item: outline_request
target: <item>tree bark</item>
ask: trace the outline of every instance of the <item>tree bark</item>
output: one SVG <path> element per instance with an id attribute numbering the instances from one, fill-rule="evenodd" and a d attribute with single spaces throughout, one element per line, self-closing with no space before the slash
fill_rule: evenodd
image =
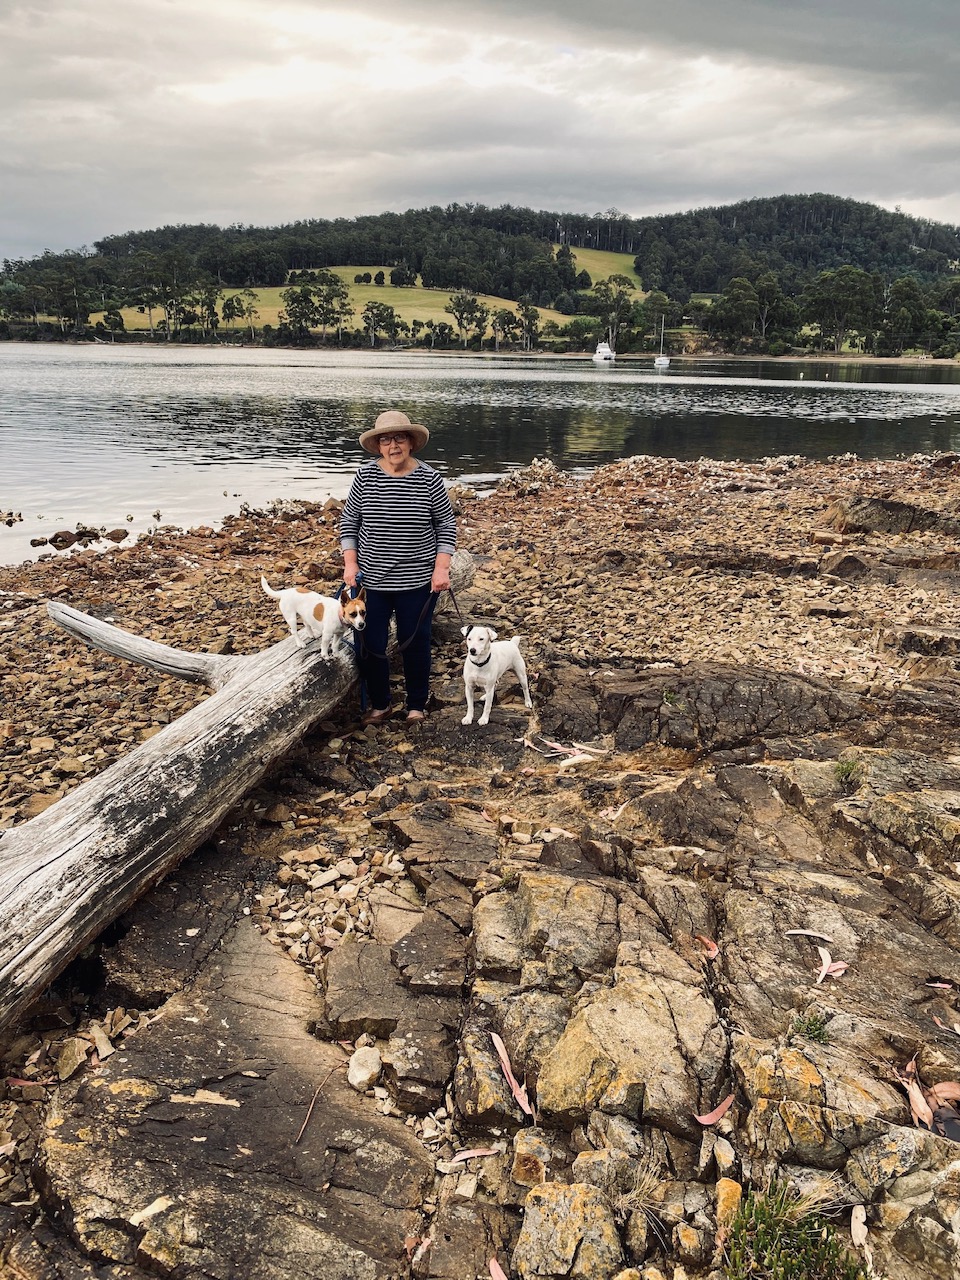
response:
<path id="1" fill-rule="evenodd" d="M 96 647 L 168 674 L 210 685 L 217 692 L 35 818 L 3 833 L 0 842 L 0 916 L 4 925 L 0 949 L 0 1028 L 15 1019 L 90 941 L 208 837 L 265 772 L 354 689 L 358 681 L 352 657 L 321 660 L 318 644 L 300 650 L 291 637 L 256 655 L 240 658 L 184 652 L 132 635 L 59 603 L 48 605 L 52 619 Z M 450 567 L 454 590 L 470 584 L 475 567 L 471 556 L 460 551 Z"/>

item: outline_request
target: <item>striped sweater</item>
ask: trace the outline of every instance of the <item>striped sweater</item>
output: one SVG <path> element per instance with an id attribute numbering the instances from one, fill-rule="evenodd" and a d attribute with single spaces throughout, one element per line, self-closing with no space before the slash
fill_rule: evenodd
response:
<path id="1" fill-rule="evenodd" d="M 340 526 L 340 543 L 343 550 L 356 549 L 365 587 L 383 590 L 406 590 L 424 586 L 431 581 L 436 555 L 441 552 L 452 554 L 456 547 L 456 520 L 440 474 L 419 460 L 416 468 L 406 476 L 388 476 L 375 459 L 360 466 L 355 476 L 343 510 Z"/>

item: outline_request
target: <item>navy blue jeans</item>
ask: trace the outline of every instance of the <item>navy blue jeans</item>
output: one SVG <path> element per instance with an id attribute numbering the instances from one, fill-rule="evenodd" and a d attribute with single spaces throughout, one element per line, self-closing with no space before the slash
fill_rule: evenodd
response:
<path id="1" fill-rule="evenodd" d="M 366 626 L 361 638 L 360 657 L 361 673 L 366 683 L 370 706 L 377 711 L 391 706 L 390 672 L 388 659 L 380 656 L 386 653 L 390 617 L 395 614 L 398 644 L 402 647 L 402 660 L 408 710 L 425 711 L 428 696 L 431 665 L 431 621 L 438 596 L 432 593 L 430 583 L 422 587 L 403 591 L 388 591 L 366 588 Z"/>

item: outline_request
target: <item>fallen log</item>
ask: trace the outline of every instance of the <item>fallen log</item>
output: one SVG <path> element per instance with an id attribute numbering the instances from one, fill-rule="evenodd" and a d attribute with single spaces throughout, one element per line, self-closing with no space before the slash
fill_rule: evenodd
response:
<path id="1" fill-rule="evenodd" d="M 12 1022 L 88 943 L 207 838 L 264 773 L 355 688 L 358 676 L 349 654 L 330 662 L 319 658 L 319 643 L 300 650 L 291 637 L 254 656 L 234 657 L 185 652 L 136 636 L 54 601 L 47 606 L 53 620 L 97 648 L 171 675 L 202 683 L 216 690 L 211 696 L 33 819 L 0 835 L 0 906 L 4 927 L 0 948 L 0 1028 Z M 471 555 L 459 552 L 450 573 L 455 590 L 470 584 L 475 567 Z"/>

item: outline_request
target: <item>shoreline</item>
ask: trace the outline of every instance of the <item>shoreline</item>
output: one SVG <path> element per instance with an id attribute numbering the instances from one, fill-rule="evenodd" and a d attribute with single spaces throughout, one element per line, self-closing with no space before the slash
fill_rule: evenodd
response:
<path id="1" fill-rule="evenodd" d="M 637 456 L 574 477 L 543 461 L 508 475 L 481 501 L 469 489 L 451 492 L 460 510 L 461 544 L 493 568 L 480 575 L 509 623 L 525 634 L 541 615 L 544 629 L 585 660 L 708 661 L 765 661 L 818 678 L 898 685 L 904 674 L 872 649 L 871 629 L 902 611 L 904 624 L 960 627 L 960 604 L 951 589 L 892 607 L 883 583 L 837 586 L 843 596 L 859 595 L 856 613 L 869 620 L 856 631 L 805 612 L 835 588 L 788 575 L 838 545 L 856 554 L 871 547 L 870 535 L 838 536 L 829 531 L 830 510 L 847 494 L 896 494 L 924 508 L 949 513 L 960 499 L 960 477 L 954 455 L 877 461 L 784 459 L 748 463 Z M 337 537 L 338 499 L 229 515 L 219 524 L 145 535 L 132 545 L 80 551 L 0 568 L 0 632 L 7 642 L 7 655 L 0 658 L 0 829 L 36 791 L 54 797 L 111 759 L 128 737 L 99 740 L 96 724 L 63 709 L 46 691 L 65 675 L 68 684 L 116 679 L 118 662 L 87 650 L 48 621 L 44 602 L 52 598 L 113 619 L 126 630 L 194 651 L 254 653 L 284 634 L 283 623 L 258 587 L 261 572 L 290 584 L 335 583 L 342 573 Z M 136 732 L 151 732 L 199 698 L 179 683 L 121 663 L 123 688 L 135 690 L 144 707 Z M 738 564 L 768 562 L 763 593 L 746 606 Z M 608 594 L 626 591 L 619 616 L 596 618 L 594 590 L 597 572 Z M 505 581 L 533 591 L 534 618 L 513 598 L 502 600 Z M 920 532 L 903 536 L 906 547 L 941 547 L 944 537 Z M 60 770 L 64 738 L 72 740 L 85 763 Z M 550 622 L 545 600 L 565 599 L 563 618 Z M 29 785 L 17 765 L 19 755 L 32 761 Z M 947 539 L 949 554 L 960 553 L 959 537 Z M 584 504 L 592 511 L 589 527 L 582 524 Z"/>
<path id="2" fill-rule="evenodd" d="M 175 350 L 270 351 L 308 354 L 312 352 L 327 355 L 351 353 L 399 356 L 432 356 L 450 358 L 529 360 L 572 360 L 594 362 L 591 352 L 557 352 L 541 349 L 528 352 L 397 347 L 333 346 L 329 345 L 301 346 L 266 345 L 261 343 L 182 342 L 139 339 L 112 343 L 80 338 L 31 340 L 1 339 L 0 345 L 34 348 L 61 347 L 79 347 L 95 349 L 144 348 L 155 350 Z M 844 353 L 824 352 L 775 356 L 762 353 L 711 353 L 668 353 L 672 362 L 716 364 L 729 362 L 786 364 L 817 363 L 865 365 L 946 368 L 960 368 L 960 355 L 949 359 L 937 359 L 928 355 L 882 357 L 863 353 Z M 652 361 L 657 352 L 629 352 L 617 355 L 616 362 L 642 363 Z"/>

